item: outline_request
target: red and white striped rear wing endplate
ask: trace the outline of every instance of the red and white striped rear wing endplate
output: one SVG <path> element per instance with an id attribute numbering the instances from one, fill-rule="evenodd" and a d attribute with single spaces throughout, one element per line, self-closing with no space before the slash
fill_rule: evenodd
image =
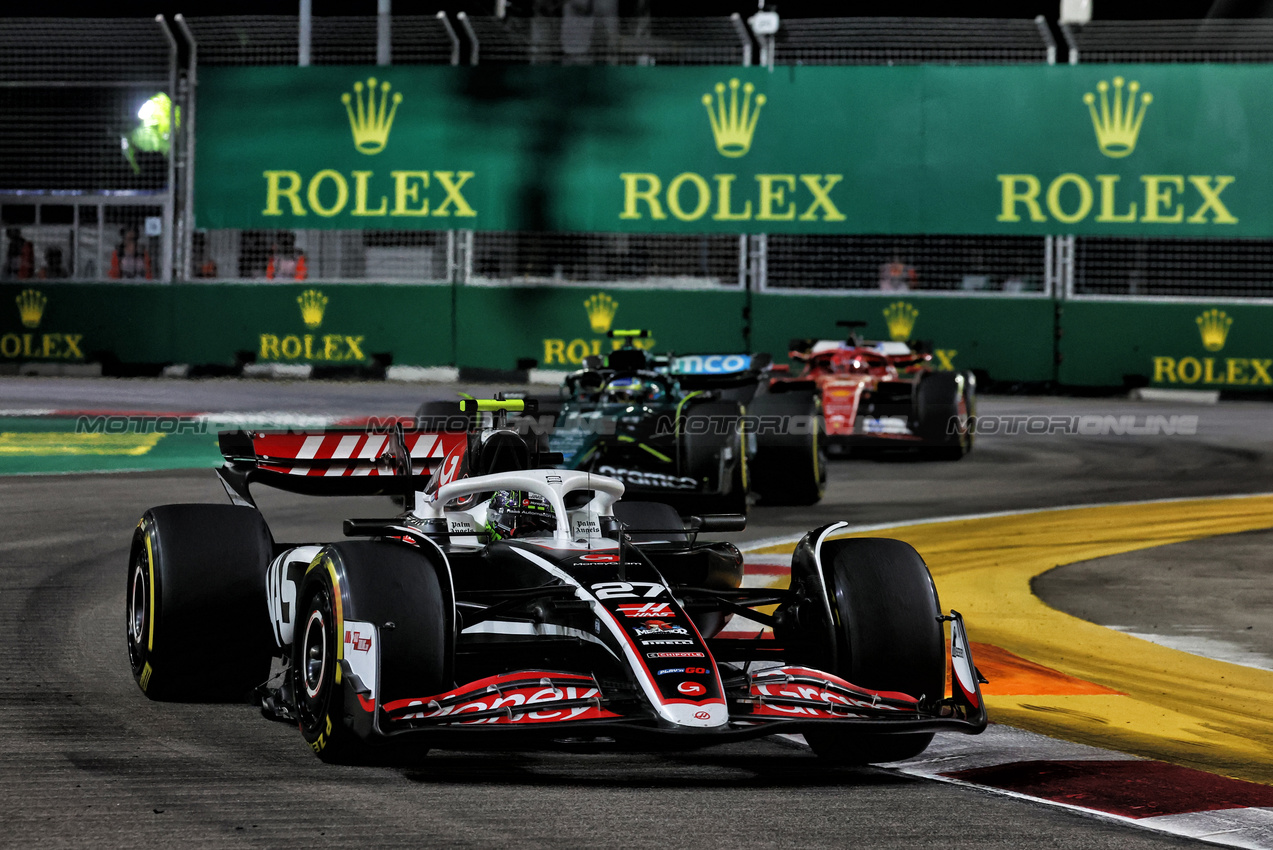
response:
<path id="1" fill-rule="evenodd" d="M 249 464 L 260 470 L 281 475 L 315 477 L 371 477 L 395 475 L 395 465 L 389 455 L 393 433 L 349 429 L 310 433 L 290 431 L 254 431 L 222 432 L 220 442 L 222 453 L 231 464 Z M 411 475 L 416 476 L 432 475 L 446 462 L 458 463 L 467 447 L 467 434 L 427 432 L 404 430 L 401 436 L 411 460 Z"/>

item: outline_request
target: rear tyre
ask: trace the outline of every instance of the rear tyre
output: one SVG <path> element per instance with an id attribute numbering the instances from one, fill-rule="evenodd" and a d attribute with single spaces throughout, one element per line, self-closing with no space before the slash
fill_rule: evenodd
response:
<path id="1" fill-rule="evenodd" d="M 271 658 L 277 651 L 267 609 L 266 576 L 274 542 L 261 514 L 253 508 L 232 505 L 182 504 L 156 507 L 146 511 L 133 534 L 126 588 L 126 636 L 130 665 L 135 679 L 148 698 L 165 701 L 247 702 L 254 688 L 268 678 Z"/>
<path id="2" fill-rule="evenodd" d="M 681 474 L 719 488 L 717 493 L 696 499 L 691 507 L 695 513 L 746 514 L 749 477 L 746 447 L 746 436 L 741 430 L 742 407 L 735 402 L 708 402 L 692 406 L 683 420 L 680 451 L 682 460 Z"/>
<path id="3" fill-rule="evenodd" d="M 921 375 L 915 391 L 913 405 L 914 429 L 923 441 L 920 450 L 925 457 L 935 460 L 959 460 L 972 450 L 974 437 L 973 418 L 975 414 L 975 378 L 971 372 L 929 372 Z"/>
<path id="4" fill-rule="evenodd" d="M 401 545 L 383 541 L 359 540 L 329 545 L 321 551 L 301 583 L 291 670 L 292 686 L 302 736 L 324 762 L 350 764 L 387 760 L 391 753 L 356 733 L 354 711 L 373 710 L 362 706 L 343 663 L 345 620 L 369 621 L 376 625 L 379 656 L 378 703 L 406 696 L 431 696 L 449 688 L 449 630 L 445 596 L 437 571 L 422 555 Z M 422 756 L 427 750 L 413 747 L 410 756 Z"/>
<path id="5" fill-rule="evenodd" d="M 757 453 L 751 468 L 752 476 L 751 488 L 765 505 L 811 505 L 820 501 L 826 491 L 827 461 L 825 442 L 825 424 L 821 414 L 821 406 L 817 397 L 805 395 L 787 399 L 782 396 L 758 398 L 749 411 L 751 421 L 757 423 Z M 766 418 L 772 416 L 780 417 L 785 426 L 784 434 L 764 433 Z"/>
<path id="6" fill-rule="evenodd" d="M 823 544 L 821 558 L 828 584 L 836 645 L 834 673 L 856 685 L 878 691 L 898 691 L 919 699 L 934 700 L 944 697 L 945 681 L 944 631 L 940 619 L 941 611 L 932 577 L 918 552 L 902 541 L 880 538 L 834 540 Z M 835 729 L 807 731 L 806 739 L 817 755 L 833 763 L 855 765 L 903 760 L 921 754 L 934 737 L 932 733 L 885 735 L 846 734 Z"/>

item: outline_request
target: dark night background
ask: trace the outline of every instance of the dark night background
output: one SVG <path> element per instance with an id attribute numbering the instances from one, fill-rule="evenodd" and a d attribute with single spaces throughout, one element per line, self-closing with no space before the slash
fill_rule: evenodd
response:
<path id="1" fill-rule="evenodd" d="M 769 5 L 781 15 L 796 17 L 912 16 L 921 17 L 1034 17 L 1041 14 L 1054 21 L 1058 14 L 1060 0 L 970 0 L 966 2 L 934 2 L 930 0 L 890 0 L 883 2 L 816 2 L 810 0 L 791 0 Z M 180 12 L 187 16 L 226 15 L 297 14 L 297 0 L 117 0 L 92 4 L 77 0 L 44 0 L 36 5 L 17 3 L 0 4 L 0 16 L 136 16 L 171 15 Z M 1093 0 L 1093 19 L 1161 19 L 1217 17 L 1267 17 L 1273 15 L 1273 0 Z M 619 0 L 621 15 L 651 14 L 658 16 L 718 16 L 738 12 L 748 15 L 758 9 L 756 3 L 743 0 Z M 393 14 L 434 14 L 440 10 L 478 15 L 493 15 L 494 0 L 444 0 L 440 2 L 393 0 Z M 376 0 L 313 0 L 314 15 L 375 15 Z M 527 16 L 537 9 L 546 14 L 559 13 L 563 0 L 508 0 L 508 13 Z"/>

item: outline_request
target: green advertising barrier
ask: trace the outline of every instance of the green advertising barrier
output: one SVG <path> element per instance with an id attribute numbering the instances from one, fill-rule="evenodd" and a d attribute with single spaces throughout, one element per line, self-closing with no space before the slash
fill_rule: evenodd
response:
<path id="1" fill-rule="evenodd" d="M 113 284 L 54 282 L 34 280 L 19 284 L 0 284 L 0 363 L 39 361 L 62 363 L 105 362 L 156 363 L 171 362 L 173 287 L 160 284 Z"/>
<path id="2" fill-rule="evenodd" d="M 321 366 L 368 366 L 387 354 L 395 364 L 436 365 L 454 362 L 452 286 L 444 285 L 199 283 L 179 285 L 32 281 L 26 285 L 0 285 L 0 312 L 0 363 L 41 362 L 152 364 L 178 363 L 229 366 L 244 362 L 302 364 Z"/>
<path id="3" fill-rule="evenodd" d="M 739 67 L 357 66 L 208 68 L 200 71 L 196 188 L 196 223 L 203 228 L 453 229 L 606 232 L 1053 234 L 1217 238 L 1273 236 L 1273 164 L 1262 141 L 1273 137 L 1273 110 L 1267 109 L 1273 66 L 1204 64 L 1070 65 L 743 68 Z"/>
<path id="4" fill-rule="evenodd" d="M 706 353 L 743 351 L 746 293 L 738 290 L 661 290 L 617 288 L 513 287 L 468 286 L 457 288 L 456 345 L 457 363 L 467 367 L 509 370 L 523 361 L 535 360 L 540 368 L 565 371 L 579 368 L 585 357 L 610 351 L 621 343 L 606 336 L 611 329 L 648 329 L 652 337 L 634 340 L 642 348 L 658 352 Z"/>
<path id="5" fill-rule="evenodd" d="M 931 343 L 936 368 L 976 370 L 997 382 L 1046 382 L 1054 379 L 1054 302 L 1049 298 L 995 297 L 949 297 L 908 293 L 869 295 L 847 294 L 788 294 L 764 293 L 752 297 L 752 350 L 771 352 L 779 362 L 785 362 L 790 340 L 798 338 L 844 339 L 849 331 L 835 325 L 839 320 L 861 320 L 868 324 L 857 332 L 864 339 L 887 340 L 923 340 Z"/>
<path id="6" fill-rule="evenodd" d="M 1151 303 L 1069 300 L 1059 309 L 1059 382 L 1066 385 L 1111 387 L 1147 385 L 1166 388 L 1273 392 L 1273 305 L 1197 302 Z"/>
<path id="7" fill-rule="evenodd" d="M 397 365 L 435 365 L 453 362 L 452 287 L 448 285 L 326 284 L 247 284 L 191 285 L 174 286 L 174 361 L 186 363 L 232 363 L 249 351 L 255 363 L 308 364 L 318 366 L 364 366 L 386 355 Z"/>

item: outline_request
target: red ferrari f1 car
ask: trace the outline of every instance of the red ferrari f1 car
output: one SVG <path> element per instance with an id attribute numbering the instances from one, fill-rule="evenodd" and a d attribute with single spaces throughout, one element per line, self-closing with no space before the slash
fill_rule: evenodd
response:
<path id="1" fill-rule="evenodd" d="M 158 700 L 225 700 L 255 692 L 266 716 L 296 724 L 306 742 L 324 761 L 351 762 L 437 746 L 528 746 L 564 741 L 642 741 L 651 746 L 690 748 L 785 732 L 802 732 L 818 755 L 845 763 L 893 761 L 921 753 L 938 730 L 980 733 L 988 720 L 960 614 L 943 614 L 927 566 L 911 546 L 892 539 L 835 539 L 842 522 L 809 531 L 795 550 L 789 589 L 744 589 L 742 556 L 730 542 L 702 542 L 700 532 L 741 530 L 743 516 L 683 517 L 660 503 L 624 502 L 621 480 L 580 470 L 561 470 L 501 420 L 522 401 L 466 400 L 465 409 L 495 411 L 495 427 L 452 433 L 422 432 L 396 424 L 390 432 L 223 432 L 220 477 L 233 504 L 173 504 L 147 510 L 135 531 L 127 575 L 127 646 L 133 674 L 145 695 Z M 410 495 L 410 509 L 394 517 L 345 520 L 344 539 L 277 543 L 248 490 L 253 483 L 312 495 Z M 733 616 L 772 630 L 765 639 L 720 636 Z"/>
<path id="2" fill-rule="evenodd" d="M 820 392 L 829 454 L 845 454 L 855 449 L 913 449 L 932 459 L 959 460 L 973 448 L 977 382 L 971 371 L 940 371 L 932 369 L 932 355 L 918 343 L 859 339 L 853 331 L 867 323 L 859 321 L 841 321 L 836 324 L 851 330 L 846 340 L 795 339 L 790 342 L 790 358 L 803 366 L 794 376 L 788 367 L 775 366 L 774 383 L 809 384 Z"/>

